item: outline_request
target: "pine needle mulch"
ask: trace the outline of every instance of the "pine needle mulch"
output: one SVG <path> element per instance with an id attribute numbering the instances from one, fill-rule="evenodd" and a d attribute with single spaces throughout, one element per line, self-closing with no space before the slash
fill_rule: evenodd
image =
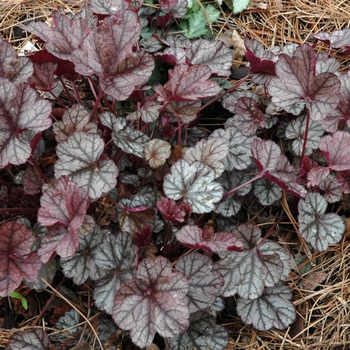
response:
<path id="1" fill-rule="evenodd" d="M 335 350 L 350 350 L 350 224 L 341 243 L 330 248 L 327 252 L 310 254 L 306 246 L 295 240 L 295 233 L 299 229 L 295 218 L 289 215 L 290 223 L 275 230 L 279 241 L 291 252 L 294 268 L 286 282 L 293 290 L 293 300 L 297 310 L 297 321 L 286 330 L 257 331 L 243 324 L 238 317 L 226 314 L 224 324 L 230 335 L 229 350 L 247 349 L 254 350 L 302 349 Z M 289 43 L 315 42 L 311 35 L 321 31 L 329 32 L 350 27 L 350 2 L 346 0 L 251 0 L 249 9 L 240 15 L 232 15 L 223 4 L 221 18 L 213 27 L 213 31 L 217 36 L 235 28 L 241 37 L 248 36 L 261 42 L 267 48 L 275 45 L 282 46 Z M 13 0 L 0 2 L 0 35 L 14 45 L 19 51 L 28 40 L 16 27 L 28 20 L 37 19 L 50 19 L 52 10 L 60 6 L 72 12 L 78 11 L 84 0 L 61 0 Z M 341 70 L 347 70 L 350 58 L 339 51 L 331 52 L 331 56 L 336 57 L 342 64 Z M 10 330 L 0 329 L 0 343 L 6 342 L 11 333 Z M 329 51 L 328 47 L 318 42 L 316 48 L 320 51 Z M 285 203 L 284 210 L 288 215 L 288 207 Z M 293 228 L 288 232 L 285 227 Z"/>

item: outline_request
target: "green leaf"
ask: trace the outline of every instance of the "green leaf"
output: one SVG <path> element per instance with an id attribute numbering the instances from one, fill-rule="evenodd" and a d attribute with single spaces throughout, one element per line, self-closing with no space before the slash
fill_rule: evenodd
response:
<path id="1" fill-rule="evenodd" d="M 7 296 L 9 296 L 16 299 L 22 299 L 23 297 L 20 293 L 14 292 L 11 293 Z"/>
<path id="2" fill-rule="evenodd" d="M 212 25 L 214 23 L 218 20 L 219 16 L 220 18 L 221 13 L 216 7 L 210 4 L 209 4 L 205 7 L 209 19 Z"/>
<path id="3" fill-rule="evenodd" d="M 243 11 L 248 7 L 250 0 L 232 0 L 233 10 L 234 14 L 237 14 Z"/>
<path id="4" fill-rule="evenodd" d="M 27 298 L 22 297 L 21 300 L 22 305 L 25 310 L 28 310 L 28 303 L 26 299 Z"/>
<path id="5" fill-rule="evenodd" d="M 180 25 L 181 29 L 186 30 L 188 31 L 185 34 L 189 39 L 196 38 L 200 37 L 202 35 L 209 34 L 209 30 L 206 27 L 207 23 L 207 19 L 204 14 L 203 11 L 199 11 L 194 13 L 193 14 L 188 20 L 188 23 L 184 22 L 181 22 Z"/>

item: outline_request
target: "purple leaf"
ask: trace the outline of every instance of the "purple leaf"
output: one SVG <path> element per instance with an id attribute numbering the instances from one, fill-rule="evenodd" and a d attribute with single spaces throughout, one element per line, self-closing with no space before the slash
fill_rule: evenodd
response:
<path id="1" fill-rule="evenodd" d="M 175 234 L 176 238 L 185 246 L 191 248 L 198 249 L 202 249 L 208 252 L 209 251 L 216 252 L 232 250 L 242 251 L 243 247 L 242 243 L 240 242 L 232 232 L 223 232 L 211 233 L 205 230 L 207 229 L 202 229 L 195 225 L 186 225 L 179 230 Z"/>
<path id="2" fill-rule="evenodd" d="M 26 25 L 22 26 L 25 30 L 27 30 L 41 39 L 46 42 L 45 49 L 60 59 L 67 60 L 72 60 L 71 55 L 74 50 L 78 48 L 84 38 L 90 31 L 88 24 L 86 20 L 77 15 L 73 16 L 69 16 L 65 14 L 63 9 L 52 12 L 52 18 L 53 20 L 50 28 L 46 23 L 40 21 L 34 22 L 33 21 Z"/>
<path id="3" fill-rule="evenodd" d="M 47 188 L 40 199 L 41 206 L 38 212 L 38 221 L 42 226 L 49 226 L 58 225 L 53 228 L 43 237 L 41 246 L 38 252 L 43 262 L 47 262 L 55 251 L 64 258 L 71 257 L 79 247 L 79 233 L 78 229 L 82 226 L 85 218 L 87 208 L 89 204 L 87 192 L 75 183 L 66 177 L 62 177 L 51 186 Z"/>
<path id="4" fill-rule="evenodd" d="M 304 44 L 296 49 L 292 57 L 285 54 L 281 54 L 276 65 L 276 71 L 277 77 L 270 81 L 268 87 L 269 92 L 272 97 L 272 102 L 277 106 L 289 111 L 289 108 L 294 108 L 294 104 L 299 104 L 306 105 L 310 112 L 310 116 L 312 120 L 317 121 L 324 119 L 330 114 L 332 114 L 338 103 L 339 99 L 338 93 L 340 86 L 340 82 L 335 74 L 327 72 L 316 76 L 315 72 L 316 60 L 316 54 L 311 46 Z"/>
<path id="5" fill-rule="evenodd" d="M 242 242 L 244 251 L 226 253 L 222 254 L 223 258 L 214 265 L 215 269 L 219 271 L 225 278 L 225 284 L 223 288 L 222 293 L 225 297 L 233 295 L 237 293 L 243 298 L 250 299 L 255 299 L 262 295 L 265 287 L 272 287 L 282 279 L 285 274 L 285 256 L 280 253 L 270 242 L 259 244 L 261 240 L 261 232 L 258 226 L 252 223 L 240 225 L 236 230 L 235 234 L 238 240 Z M 269 244 L 265 247 L 263 246 Z"/>
<path id="6" fill-rule="evenodd" d="M 136 278 L 127 281 L 122 284 L 115 297 L 112 316 L 119 327 L 125 330 L 130 330 L 130 335 L 134 344 L 141 347 L 145 347 L 151 344 L 155 334 L 157 332 L 164 337 L 173 337 L 187 330 L 189 323 L 189 312 L 185 297 L 188 291 L 189 284 L 187 279 L 182 272 L 172 270 L 172 266 L 169 260 L 163 257 L 159 256 L 152 260 L 148 258 L 142 260 L 136 273 Z"/>
<path id="7" fill-rule="evenodd" d="M 179 101 L 186 101 L 197 100 L 198 98 L 202 98 L 214 96 L 220 92 L 220 87 L 216 82 L 209 80 L 211 74 L 211 70 L 209 67 L 202 65 L 176 65 L 172 71 L 169 71 L 169 80 L 162 91 L 156 85 L 155 91 L 160 95 L 158 99 L 162 101 L 166 100 L 170 101 L 174 100 Z"/>
<path id="8" fill-rule="evenodd" d="M 23 330 L 19 330 L 12 334 L 9 340 L 8 347 L 9 345 L 9 350 L 51 350 L 50 342 L 49 338 L 47 334 L 43 329 L 39 328 L 27 328 Z"/>
<path id="9" fill-rule="evenodd" d="M 37 169 L 33 166 L 28 166 L 23 176 L 22 181 L 24 191 L 26 194 L 33 195 L 40 192 L 44 183 L 45 183 Z"/>
<path id="10" fill-rule="evenodd" d="M 252 324 L 257 329 L 261 331 L 266 331 L 272 328 L 285 329 L 295 321 L 296 315 L 296 310 L 291 300 L 292 298 L 292 293 L 288 286 L 283 286 L 268 287 L 258 299 L 252 300 L 240 298 L 237 299 L 237 313 L 242 318 L 243 322 L 249 325 Z"/>
<path id="11" fill-rule="evenodd" d="M 31 62 L 28 58 L 24 57 L 17 57 L 16 52 L 10 43 L 4 40 L 0 40 L 0 77 L 6 78 L 12 82 L 17 85 L 21 83 L 26 81 L 33 73 L 33 66 Z"/>
<path id="12" fill-rule="evenodd" d="M 31 247 L 34 242 L 34 234 L 22 224 L 18 222 L 5 222 L 0 227 L 0 234 L 1 238 L 0 243 L 0 296 L 4 297 L 11 293 L 19 286 L 23 279 L 30 281 L 34 281 L 37 277 L 37 273 L 41 266 L 41 262 L 37 254 L 31 251 Z"/>
<path id="13" fill-rule="evenodd" d="M 209 67 L 211 71 L 219 76 L 223 76 L 228 77 L 231 73 L 231 68 L 233 61 L 232 50 L 228 48 L 222 41 L 218 40 L 206 40 L 200 39 L 195 41 L 194 41 L 187 47 L 186 51 L 186 55 L 188 59 L 192 64 L 205 65 Z"/>
<path id="14" fill-rule="evenodd" d="M 224 285 L 224 280 L 222 275 L 218 272 L 213 270 L 213 262 L 209 257 L 192 251 L 190 254 L 180 257 L 175 268 L 185 274 L 189 281 L 189 289 L 186 298 L 188 301 L 189 309 L 190 313 L 205 309 L 214 303 L 215 299 L 219 295 L 223 285 Z"/>
<path id="15" fill-rule="evenodd" d="M 334 244 L 339 243 L 345 230 L 345 225 L 343 219 L 338 215 L 334 213 L 325 213 L 327 209 L 327 201 L 318 193 L 309 193 L 304 200 L 299 200 L 298 207 L 299 215 L 298 217 L 300 233 L 307 242 L 310 243 L 313 248 L 319 251 L 327 251 L 329 244 Z"/>
<path id="16" fill-rule="evenodd" d="M 333 48 L 340 48 L 343 46 L 349 46 L 350 44 L 350 28 L 344 28 L 346 29 L 333 31 L 332 33 L 322 32 L 318 32 L 320 33 L 313 34 L 313 37 L 325 43 L 330 46 L 331 50 Z"/>
<path id="17" fill-rule="evenodd" d="M 219 177 L 225 170 L 225 166 L 222 160 L 225 158 L 228 152 L 229 141 L 225 138 L 219 138 L 213 136 L 207 140 L 203 139 L 198 142 L 194 147 L 188 148 L 183 157 L 187 161 L 191 164 L 196 161 L 198 161 L 206 165 L 215 171 L 215 178 Z"/>
<path id="18" fill-rule="evenodd" d="M 191 204 L 194 213 L 206 213 L 211 211 L 222 196 L 223 190 L 220 184 L 214 182 L 215 177 L 215 173 L 212 169 L 200 162 L 194 162 L 191 164 L 185 160 L 180 160 L 171 167 L 171 173 L 166 175 L 164 178 L 164 192 L 167 197 L 176 200 L 182 199 Z"/>
<path id="19" fill-rule="evenodd" d="M 55 72 L 58 66 L 57 63 L 47 62 L 41 64 L 33 63 L 34 70 L 33 74 L 27 81 L 30 86 L 35 88 L 41 91 L 50 91 L 54 89 L 57 85 L 57 81 L 55 79 Z"/>
<path id="20" fill-rule="evenodd" d="M 80 248 L 71 258 L 61 258 L 60 261 L 65 276 L 73 279 L 74 283 L 81 285 L 89 278 L 96 280 L 102 277 L 104 271 L 97 266 L 95 257 L 97 248 L 104 240 L 104 236 L 110 231 L 106 230 L 102 230 L 94 221 L 92 217 L 86 215 L 85 221 L 79 229 Z"/>
<path id="21" fill-rule="evenodd" d="M 157 201 L 157 207 L 160 212 L 164 218 L 165 219 L 172 222 L 177 223 L 181 223 L 185 221 L 185 219 L 189 217 L 192 211 L 191 206 L 187 203 L 182 202 L 179 206 L 174 200 L 166 198 L 167 197 L 162 197 L 161 199 Z M 188 207 L 190 208 L 186 208 L 186 203 Z"/>
<path id="22" fill-rule="evenodd" d="M 305 134 L 307 119 L 305 115 L 298 117 L 290 122 L 286 128 L 285 135 L 287 139 L 295 139 L 292 144 L 293 153 L 298 156 L 301 156 L 305 140 Z M 308 130 L 306 146 L 305 151 L 305 155 L 311 155 L 313 151 L 319 147 L 319 142 L 324 133 L 324 131 L 320 124 L 311 120 L 309 123 Z"/>
<path id="23" fill-rule="evenodd" d="M 22 83 L 17 86 L 5 78 L 0 78 L 0 168 L 4 168 L 10 163 L 14 165 L 19 165 L 25 163 L 31 154 L 30 140 L 23 131 L 29 130 L 36 134 L 51 127 L 51 117 L 50 119 L 51 107 L 50 102 L 39 98 L 37 92 L 26 84 Z"/>
<path id="24" fill-rule="evenodd" d="M 134 277 L 134 275 L 136 264 L 136 248 L 130 235 L 121 231 L 115 236 L 111 234 L 106 234 L 103 240 L 97 245 L 94 258 L 98 267 L 107 272 L 106 276 L 96 282 L 94 292 L 95 305 L 109 313 L 112 313 L 114 297 L 123 282 Z"/>
<path id="25" fill-rule="evenodd" d="M 171 350 L 205 349 L 216 350 L 225 350 L 229 341 L 229 336 L 225 328 L 217 324 L 216 323 L 216 318 L 207 313 L 202 311 L 199 311 L 190 315 L 190 325 L 186 332 L 173 338 L 167 339 Z"/>
<path id="26" fill-rule="evenodd" d="M 81 131 L 87 134 L 97 134 L 97 125 L 89 122 L 90 120 L 90 113 L 81 105 L 73 104 L 70 108 L 66 109 L 63 115 L 62 120 L 54 123 L 53 126 L 53 130 L 56 135 L 55 137 L 57 142 L 67 141 L 68 137 L 72 135 L 76 132 L 80 132 Z"/>
<path id="27" fill-rule="evenodd" d="M 58 159 L 55 165 L 55 177 L 57 178 L 66 175 L 87 191 L 91 199 L 97 199 L 107 193 L 115 187 L 117 182 L 118 169 L 112 160 L 108 159 L 105 155 L 102 154 L 105 146 L 103 139 L 97 134 L 87 134 L 84 132 L 76 132 L 65 141 L 59 143 L 56 148 Z"/>
<path id="28" fill-rule="evenodd" d="M 72 55 L 72 60 L 76 66 L 77 72 L 84 75 L 98 75 L 102 90 L 118 100 L 124 100 L 128 98 L 135 88 L 144 84 L 148 81 L 154 68 L 154 61 L 151 55 L 145 52 L 132 52 L 133 47 L 139 39 L 141 28 L 137 15 L 133 11 L 125 10 L 104 19 L 103 23 L 90 32 Z"/>
<path id="29" fill-rule="evenodd" d="M 298 175 L 296 171 L 289 162 L 285 155 L 281 151 L 278 145 L 272 141 L 268 140 L 261 140 L 257 138 L 253 140 L 252 149 L 252 153 L 260 175 L 265 178 L 274 182 L 283 189 L 288 191 L 297 196 L 304 198 L 307 193 L 306 189 L 297 182 Z"/>
<path id="30" fill-rule="evenodd" d="M 322 180 L 326 178 L 331 170 L 337 171 L 341 171 L 350 170 L 350 151 L 349 147 L 350 143 L 350 134 L 345 131 L 338 131 L 333 134 L 327 135 L 322 138 L 319 144 L 319 148 L 327 159 L 328 167 L 316 167 L 312 169 L 307 175 L 308 182 L 308 186 L 316 186 L 320 184 Z"/>
<path id="31" fill-rule="evenodd" d="M 133 154 L 141 158 L 144 158 L 145 153 L 145 148 L 147 144 L 150 140 L 148 136 L 141 131 L 136 129 L 124 119 L 120 118 L 116 118 L 111 112 L 106 112 L 100 115 L 100 119 L 102 124 L 113 130 L 112 134 L 112 138 L 115 145 L 120 148 L 125 152 L 129 154 Z"/>

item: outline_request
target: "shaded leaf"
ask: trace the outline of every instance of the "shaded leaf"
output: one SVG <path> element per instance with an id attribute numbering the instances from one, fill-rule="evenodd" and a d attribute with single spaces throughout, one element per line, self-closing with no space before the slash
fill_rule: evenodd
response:
<path id="1" fill-rule="evenodd" d="M 51 106 L 49 102 L 40 98 L 35 90 L 31 88 L 26 84 L 22 83 L 17 86 L 5 78 L 0 78 L 0 168 L 4 168 L 10 163 L 14 165 L 19 165 L 25 163 L 29 157 L 32 151 L 30 146 L 30 142 L 34 135 L 44 130 L 48 129 L 51 125 L 51 120 L 50 116 L 51 110 Z M 25 131 L 31 131 L 31 136 Z"/>
<path id="2" fill-rule="evenodd" d="M 182 121 L 187 124 L 193 121 L 197 118 L 197 114 L 200 110 L 201 106 L 201 102 L 200 100 L 197 100 L 193 101 L 172 101 L 167 105 L 165 110 L 166 112 L 179 118 L 181 118 Z"/>
<path id="3" fill-rule="evenodd" d="M 94 258 L 97 266 L 101 269 L 107 272 L 106 276 L 96 282 L 96 285 L 94 291 L 94 297 L 96 306 L 110 314 L 112 313 L 114 296 L 123 282 L 134 277 L 134 275 L 136 264 L 136 248 L 130 235 L 121 231 L 115 236 L 111 234 L 106 234 L 96 247 Z"/>
<path id="4" fill-rule="evenodd" d="M 338 91 L 340 87 L 340 83 L 335 74 L 327 72 L 315 76 L 316 55 L 313 48 L 310 45 L 304 44 L 295 50 L 293 56 L 281 54 L 276 65 L 276 71 L 277 77 L 271 80 L 268 86 L 269 93 L 272 97 L 272 102 L 277 106 L 286 109 L 302 101 L 302 105 L 306 105 L 310 112 L 310 116 L 312 120 L 317 121 L 324 119 L 336 109 L 339 99 Z"/>
<path id="5" fill-rule="evenodd" d="M 201 311 L 199 311 L 190 315 L 190 325 L 186 332 L 173 338 L 167 339 L 171 350 L 177 350 L 200 349 L 224 350 L 229 342 L 229 336 L 224 327 L 216 324 L 216 319 L 208 313 Z"/>
<path id="6" fill-rule="evenodd" d="M 67 141 L 68 137 L 72 135 L 76 132 L 85 132 L 86 134 L 90 134 L 97 133 L 97 125 L 89 122 L 90 120 L 90 113 L 81 105 L 73 104 L 70 108 L 66 109 L 62 117 L 62 121 L 55 122 L 53 125 L 53 130 L 56 135 L 55 136 L 56 141 L 58 142 Z"/>
<path id="7" fill-rule="evenodd" d="M 325 192 L 324 193 L 324 197 L 327 201 L 329 203 L 335 203 L 341 200 L 344 190 L 342 184 L 338 182 L 338 179 L 335 174 L 329 174 L 320 184 L 320 189 Z"/>
<path id="8" fill-rule="evenodd" d="M 102 155 L 105 145 L 103 139 L 98 134 L 87 134 L 84 132 L 76 132 L 65 141 L 59 143 L 56 148 L 58 159 L 55 165 L 55 177 L 57 178 L 66 175 L 87 191 L 91 199 L 97 199 L 107 193 L 115 187 L 117 182 L 116 178 L 118 174 L 118 169 L 113 161 Z"/>
<path id="9" fill-rule="evenodd" d="M 345 225 L 343 219 L 338 215 L 334 213 L 325 213 L 327 208 L 327 201 L 318 193 L 309 193 L 304 200 L 300 200 L 298 204 L 298 210 L 299 214 L 298 217 L 300 233 L 307 242 L 310 243 L 313 248 L 319 251 L 324 251 L 328 249 L 329 244 L 334 244 L 340 241 L 345 230 Z"/>
<path id="10" fill-rule="evenodd" d="M 167 197 L 176 200 L 181 198 L 185 201 L 190 203 L 194 213 L 204 213 L 212 211 L 216 202 L 217 202 L 221 199 L 223 191 L 221 185 L 213 181 L 215 178 L 215 174 L 212 169 L 200 162 L 194 162 L 191 164 L 184 160 L 180 160 L 171 167 L 171 173 L 166 175 L 164 178 L 164 192 Z"/>
<path id="11" fill-rule="evenodd" d="M 281 188 L 276 184 L 269 180 L 265 179 L 258 179 L 258 180 L 254 182 L 254 195 L 258 198 L 260 203 L 263 205 L 271 205 L 276 201 L 282 198 L 283 193 Z"/>
<path id="12" fill-rule="evenodd" d="M 1 238 L 0 243 L 0 296 L 4 297 L 11 293 L 19 286 L 23 279 L 33 281 L 37 278 L 37 273 L 41 266 L 41 262 L 37 254 L 31 251 L 31 247 L 35 240 L 32 232 L 21 223 L 12 221 L 4 223 L 0 226 L 0 234 Z"/>
<path id="13" fill-rule="evenodd" d="M 27 81 L 31 87 L 33 87 L 41 91 L 50 91 L 54 89 L 57 85 L 57 81 L 55 79 L 55 72 L 58 66 L 56 63 L 46 62 L 42 64 L 33 63 L 34 70 L 33 74 Z"/>
<path id="14" fill-rule="evenodd" d="M 218 272 L 213 270 L 213 263 L 210 257 L 192 251 L 190 254 L 180 257 L 175 268 L 185 274 L 189 281 L 189 289 L 186 298 L 188 300 L 189 310 L 192 313 L 199 310 L 203 310 L 213 304 L 216 298 L 220 293 L 221 289 L 224 284 L 223 276 Z"/>
<path id="15" fill-rule="evenodd" d="M 195 225 L 186 225 L 179 230 L 175 234 L 176 238 L 185 246 L 191 248 L 198 249 L 202 249 L 206 251 L 218 252 L 223 251 L 232 250 L 236 250 L 241 251 L 243 247 L 242 243 L 238 240 L 234 233 L 230 232 L 225 232 L 209 233 L 206 229 L 202 229 Z"/>
<path id="16" fill-rule="evenodd" d="M 27 328 L 23 330 L 19 330 L 12 334 L 9 340 L 8 347 L 9 345 L 9 350 L 51 350 L 50 342 L 49 338 L 47 334 L 43 329 L 39 328 Z"/>
<path id="17" fill-rule="evenodd" d="M 41 175 L 37 169 L 33 166 L 28 166 L 24 173 L 22 181 L 23 187 L 24 190 L 26 194 L 33 195 L 40 192 L 42 187 L 45 182 L 42 178 Z"/>
<path id="18" fill-rule="evenodd" d="M 133 154 L 143 159 L 146 145 L 149 141 L 149 137 L 141 131 L 136 129 L 131 125 L 127 123 L 125 119 L 117 118 L 112 114 L 108 112 L 104 112 L 106 113 L 101 114 L 100 119 L 102 124 L 113 130 L 112 135 L 112 139 L 116 146 L 120 148 L 125 152 L 129 154 Z"/>
<path id="19" fill-rule="evenodd" d="M 173 271 L 170 261 L 164 257 L 158 256 L 152 260 L 148 258 L 142 260 L 134 278 L 123 283 L 115 296 L 112 316 L 119 327 L 125 330 L 130 330 L 130 335 L 134 344 L 141 347 L 145 347 L 151 344 L 155 334 L 157 332 L 164 337 L 172 337 L 184 332 L 189 327 L 189 312 L 185 297 L 188 291 L 188 282 L 186 277 L 180 271 Z"/>
<path id="20" fill-rule="evenodd" d="M 296 310 L 291 300 L 292 296 L 291 290 L 286 286 L 277 286 L 270 288 L 266 288 L 263 295 L 261 295 L 258 299 L 252 300 L 240 298 L 237 299 L 237 313 L 242 318 L 243 322 L 249 325 L 252 323 L 253 327 L 261 331 L 265 331 L 271 329 L 271 328 L 284 329 L 293 323 L 296 317 Z"/>
<path id="21" fill-rule="evenodd" d="M 0 40 L 0 77 L 6 78 L 10 81 L 17 85 L 21 83 L 26 81 L 33 73 L 33 65 L 30 60 L 26 57 L 18 57 L 15 50 L 10 43 L 5 40 Z"/>

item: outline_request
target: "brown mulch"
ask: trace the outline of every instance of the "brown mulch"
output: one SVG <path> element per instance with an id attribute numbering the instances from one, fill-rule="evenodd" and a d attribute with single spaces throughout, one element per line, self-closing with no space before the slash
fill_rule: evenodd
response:
<path id="1" fill-rule="evenodd" d="M 304 261 L 298 266 L 294 260 L 295 268 L 286 282 L 293 290 L 294 301 L 297 311 L 297 321 L 287 330 L 273 330 L 261 332 L 243 324 L 237 316 L 227 317 L 225 325 L 231 336 L 228 350 L 241 349 L 261 350 L 276 349 L 340 349 L 350 349 L 350 226 L 341 243 L 334 246 L 326 252 L 310 254 L 306 246 L 301 246 L 289 239 L 299 228 L 292 216 L 286 226 L 281 226 L 281 231 L 275 230 L 280 243 L 285 245 L 295 258 L 300 258 Z M 251 9 L 239 15 L 229 14 L 226 8 L 222 10 L 222 16 L 213 27 L 213 32 L 218 35 L 235 28 L 241 37 L 246 35 L 260 41 L 266 47 L 277 45 L 282 46 L 288 43 L 314 42 L 311 35 L 321 31 L 329 32 L 349 27 L 350 21 L 350 0 L 251 0 Z M 50 19 L 51 11 L 59 6 L 74 12 L 78 11 L 84 0 L 61 0 L 18 0 L 0 1 L 0 35 L 12 43 L 19 51 L 25 44 L 28 38 L 16 27 L 26 21 L 39 18 Z M 350 58 L 337 51 L 330 54 L 342 62 L 343 69 L 347 69 Z M 5 344 L 11 332 L 0 328 L 0 344 Z M 317 49 L 328 52 L 328 47 L 317 42 Z M 292 228 L 289 232 L 283 232 L 282 228 L 287 226 Z M 284 209 L 288 215 L 288 208 L 286 203 Z"/>

